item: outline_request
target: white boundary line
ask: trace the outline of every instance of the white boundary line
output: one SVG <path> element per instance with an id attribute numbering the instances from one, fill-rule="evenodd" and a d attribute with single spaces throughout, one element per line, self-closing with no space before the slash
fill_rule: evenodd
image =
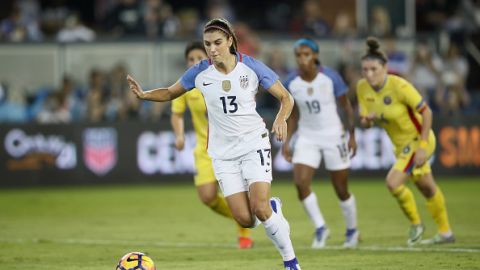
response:
<path id="1" fill-rule="evenodd" d="M 99 239 L 95 240 L 91 239 L 0 239 L 0 243 L 13 243 L 30 244 L 47 243 L 60 244 L 83 245 L 109 245 L 152 246 L 159 247 L 182 248 L 228 248 L 237 249 L 236 245 L 232 244 L 218 243 L 181 242 L 149 241 L 108 240 L 103 240 Z M 476 245 L 468 245 L 477 248 L 448 248 L 450 247 L 441 248 L 437 247 L 439 246 L 421 247 L 383 246 L 366 246 L 361 244 L 354 250 L 367 251 L 398 252 L 436 252 L 459 253 L 480 253 L 480 244 Z M 346 250 L 341 246 L 326 246 L 324 250 Z M 295 249 L 307 250 L 311 250 L 311 248 L 306 246 L 296 246 Z M 267 248 L 259 247 L 254 248 L 260 250 Z"/>

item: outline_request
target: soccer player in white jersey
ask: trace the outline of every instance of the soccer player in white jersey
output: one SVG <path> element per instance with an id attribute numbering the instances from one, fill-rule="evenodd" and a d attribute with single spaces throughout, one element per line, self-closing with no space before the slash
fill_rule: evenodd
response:
<path id="1" fill-rule="evenodd" d="M 350 159 L 356 152 L 356 144 L 354 134 L 354 114 L 348 98 L 346 97 L 347 87 L 337 72 L 325 66 L 321 66 L 318 57 L 319 47 L 313 39 L 301 38 L 294 45 L 294 49 L 298 70 L 290 75 L 285 85 L 295 99 L 295 105 L 292 114 L 288 120 L 288 134 L 287 139 L 282 148 L 282 152 L 286 159 L 294 164 L 294 180 L 297 190 L 299 199 L 302 203 L 307 214 L 312 221 L 316 229 L 312 248 L 324 248 L 330 233 L 320 209 L 315 192 L 311 189 L 312 179 L 323 158 L 328 171 L 342 210 L 346 225 L 346 237 L 343 247 L 352 248 L 358 246 L 359 232 L 357 228 L 357 215 L 355 198 L 348 190 L 348 178 L 350 163 Z M 346 114 L 347 126 L 349 134 L 347 135 L 337 110 L 337 100 Z M 291 140 L 293 133 L 298 125 L 296 140 Z"/>
<path id="2" fill-rule="evenodd" d="M 271 149 L 268 131 L 263 120 L 256 111 L 255 93 L 260 85 L 279 100 L 281 105 L 272 127 L 272 131 L 281 142 L 287 138 L 287 121 L 293 106 L 293 98 L 283 86 L 274 72 L 261 62 L 251 57 L 237 52 L 237 39 L 229 22 L 224 19 L 217 19 L 210 20 L 204 27 L 203 41 L 209 58 L 189 68 L 179 80 L 169 87 L 143 91 L 139 83 L 129 75 L 127 79 L 131 89 L 140 99 L 155 101 L 167 101 L 172 100 L 194 88 L 200 89 L 206 104 L 209 124 L 208 145 L 208 152 L 212 159 L 215 175 L 236 221 L 244 227 L 254 227 L 261 222 L 265 226 L 266 233 L 282 256 L 286 270 L 295 270 L 300 269 L 290 238 L 290 227 L 281 210 L 281 201 L 277 198 L 269 198 L 272 178 L 272 168 Z"/>

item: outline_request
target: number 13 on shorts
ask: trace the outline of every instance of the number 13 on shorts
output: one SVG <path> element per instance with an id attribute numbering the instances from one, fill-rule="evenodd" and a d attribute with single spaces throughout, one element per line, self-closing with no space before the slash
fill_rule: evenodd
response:
<path id="1" fill-rule="evenodd" d="M 265 172 L 269 172 L 271 169 L 271 149 L 267 148 L 269 149 L 260 149 L 256 151 L 259 155 L 260 163 L 261 166 L 265 167 Z"/>

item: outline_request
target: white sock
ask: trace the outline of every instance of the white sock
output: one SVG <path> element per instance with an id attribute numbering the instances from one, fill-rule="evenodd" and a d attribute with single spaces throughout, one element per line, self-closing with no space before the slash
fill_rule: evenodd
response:
<path id="1" fill-rule="evenodd" d="M 279 215 L 272 211 L 272 216 L 263 222 L 263 224 L 267 235 L 271 240 L 281 255 L 284 261 L 288 261 L 294 259 L 295 255 L 289 233 L 287 221 Z"/>
<path id="2" fill-rule="evenodd" d="M 312 191 L 311 194 L 305 198 L 302 202 L 302 203 L 307 214 L 309 216 L 315 227 L 315 228 L 319 228 L 325 225 L 325 221 L 318 204 L 316 194 Z"/>
<path id="3" fill-rule="evenodd" d="M 340 205 L 345 221 L 347 230 L 348 229 L 356 229 L 357 227 L 357 218 L 356 203 L 355 198 L 353 194 L 351 194 L 351 195 L 348 199 L 344 201 L 340 201 Z"/>

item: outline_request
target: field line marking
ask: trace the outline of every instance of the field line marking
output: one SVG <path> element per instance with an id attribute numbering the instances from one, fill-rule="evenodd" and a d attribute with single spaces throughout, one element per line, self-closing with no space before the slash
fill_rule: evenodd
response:
<path id="1" fill-rule="evenodd" d="M 214 243 L 186 242 L 149 241 L 112 240 L 92 239 L 0 239 L 0 243 L 46 243 L 61 244 L 84 245 L 140 245 L 160 247 L 185 248 L 237 248 L 236 244 Z M 460 253 L 480 253 L 480 244 L 477 244 L 478 249 L 470 248 L 440 248 L 431 246 L 429 247 L 422 247 L 382 246 L 370 245 L 372 246 L 361 245 L 354 250 L 366 251 L 409 252 L 437 252 Z M 324 250 L 346 250 L 341 246 L 326 246 Z M 311 250 L 310 246 L 295 246 L 295 250 Z M 255 249 L 264 249 L 268 248 L 255 247 Z"/>

